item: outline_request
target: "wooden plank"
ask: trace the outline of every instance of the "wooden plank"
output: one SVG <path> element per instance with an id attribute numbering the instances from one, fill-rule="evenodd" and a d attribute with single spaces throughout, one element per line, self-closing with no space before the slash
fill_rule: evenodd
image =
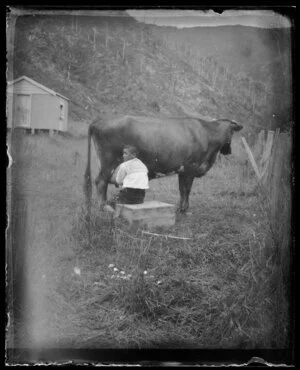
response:
<path id="1" fill-rule="evenodd" d="M 278 203 L 280 191 L 280 187 L 281 173 L 283 156 L 282 149 L 278 141 L 280 140 L 277 140 L 277 144 L 274 149 L 275 149 L 273 153 L 274 157 L 274 162 L 271 179 L 270 186 L 270 193 L 269 191 L 271 202 L 271 212 L 273 220 L 273 223 L 276 218 L 276 214 L 278 211 L 277 203 Z"/>
<path id="2" fill-rule="evenodd" d="M 272 185 L 272 178 L 274 174 L 274 169 L 276 157 L 276 148 L 278 144 L 277 139 L 278 141 L 278 135 L 279 133 L 275 131 L 273 135 L 273 144 L 271 148 L 268 164 L 268 165 L 263 173 L 262 177 L 262 181 L 263 185 L 268 189 L 266 190 L 272 190 L 271 183 Z"/>
<path id="3" fill-rule="evenodd" d="M 149 232 L 142 230 L 142 234 L 144 234 L 156 236 L 160 236 L 166 238 L 178 239 L 185 240 L 191 240 L 194 238 L 185 237 L 181 237 L 170 235 L 165 234 L 161 234 Z"/>
<path id="4" fill-rule="evenodd" d="M 258 179 L 260 180 L 261 176 L 261 175 L 258 168 L 251 150 L 246 141 L 244 137 L 242 137 L 242 141 L 247 153 L 251 164 Z"/>
<path id="5" fill-rule="evenodd" d="M 265 183 L 266 181 L 266 177 L 268 169 L 270 165 L 271 152 L 272 152 L 273 145 L 275 133 L 274 131 L 268 131 L 267 139 L 265 149 L 260 160 L 261 174 L 262 182 Z"/>
<path id="6" fill-rule="evenodd" d="M 264 130 L 261 130 L 258 135 L 258 139 L 255 144 L 253 152 L 254 157 L 258 159 L 261 155 L 263 150 L 264 144 L 264 139 L 265 135 Z"/>
<path id="7" fill-rule="evenodd" d="M 264 166 L 268 160 L 271 154 L 271 151 L 273 143 L 274 136 L 275 132 L 270 130 L 269 129 L 267 136 L 267 138 L 264 150 L 262 154 L 261 160 L 260 162 L 262 166 Z"/>

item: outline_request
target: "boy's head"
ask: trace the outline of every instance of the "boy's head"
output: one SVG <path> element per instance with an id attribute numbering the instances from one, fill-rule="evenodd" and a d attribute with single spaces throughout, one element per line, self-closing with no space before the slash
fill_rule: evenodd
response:
<path id="1" fill-rule="evenodd" d="M 137 157 L 138 153 L 138 151 L 136 147 L 134 146 L 128 145 L 124 147 L 123 152 L 123 160 L 126 161 L 127 161 L 136 157 Z"/>

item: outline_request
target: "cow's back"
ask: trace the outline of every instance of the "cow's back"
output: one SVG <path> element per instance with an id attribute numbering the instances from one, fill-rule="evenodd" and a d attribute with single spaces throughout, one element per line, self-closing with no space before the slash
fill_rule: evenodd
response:
<path id="1" fill-rule="evenodd" d="M 104 152 L 112 151 L 121 157 L 122 148 L 126 145 L 133 145 L 137 147 L 140 153 L 140 157 L 150 169 L 158 166 L 160 171 L 177 169 L 185 159 L 202 156 L 207 149 L 208 145 L 207 131 L 197 119 L 185 117 L 183 118 L 161 118 L 141 116 L 119 116 L 109 119 L 104 119 L 96 121 L 92 124 L 94 134 L 97 138 L 97 142 Z"/>

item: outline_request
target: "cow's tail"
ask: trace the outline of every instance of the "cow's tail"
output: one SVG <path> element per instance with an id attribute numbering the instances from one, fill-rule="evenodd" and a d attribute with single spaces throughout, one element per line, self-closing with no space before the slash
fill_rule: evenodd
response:
<path id="1" fill-rule="evenodd" d="M 92 194 L 92 188 L 91 169 L 91 146 L 92 128 L 90 124 L 88 131 L 88 142 L 87 159 L 87 163 L 84 178 L 84 191 L 87 210 L 90 211 L 91 202 Z"/>

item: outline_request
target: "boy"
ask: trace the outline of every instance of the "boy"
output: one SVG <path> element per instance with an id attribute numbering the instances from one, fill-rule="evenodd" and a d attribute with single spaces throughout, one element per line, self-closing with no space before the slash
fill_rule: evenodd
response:
<path id="1" fill-rule="evenodd" d="M 148 169 L 142 161 L 137 158 L 138 152 L 137 148 L 133 146 L 125 146 L 123 150 L 123 158 L 124 162 L 120 165 L 116 174 L 114 184 L 115 182 L 116 187 L 123 186 L 119 193 L 106 203 L 109 205 L 105 207 L 108 210 L 113 211 L 112 207 L 115 208 L 116 203 L 127 204 L 138 204 L 143 203 L 145 196 L 146 191 L 149 187 L 148 173 Z"/>

